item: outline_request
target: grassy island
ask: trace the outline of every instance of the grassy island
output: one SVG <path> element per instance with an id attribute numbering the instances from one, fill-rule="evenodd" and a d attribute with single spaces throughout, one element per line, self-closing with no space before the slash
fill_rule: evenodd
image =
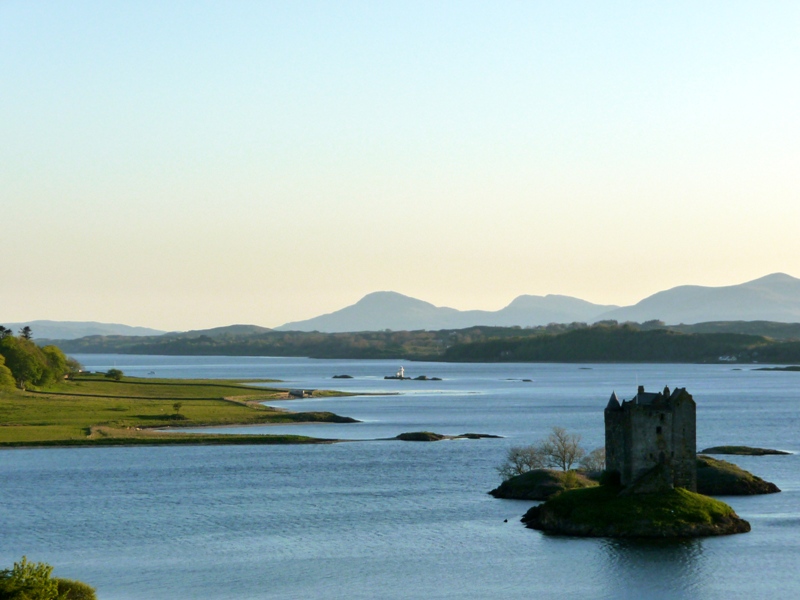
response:
<path id="1" fill-rule="evenodd" d="M 702 455 L 697 455 L 697 483 L 698 491 L 702 493 L 715 496 L 730 495 L 752 495 L 777 493 L 781 491 L 776 484 L 765 480 L 729 462 Z"/>
<path id="2" fill-rule="evenodd" d="M 548 532 L 567 535 L 593 537 L 624 537 L 669 538 L 697 537 L 749 532 L 750 526 L 748 522 L 738 517 L 731 507 L 718 500 L 679 488 L 656 494 L 624 494 L 619 487 L 606 485 L 567 491 L 556 495 L 541 505 L 531 508 L 522 519 L 528 527 Z"/>
<path id="3" fill-rule="evenodd" d="M 496 488 L 489 492 L 494 498 L 533 500 L 545 500 L 558 493 L 571 489 L 597 486 L 598 482 L 588 477 L 586 473 L 575 471 L 563 471 L 552 469 L 534 469 L 505 480 Z"/>
<path id="4" fill-rule="evenodd" d="M 280 424 L 304 422 L 357 422 L 328 412 L 291 412 L 264 406 L 262 401 L 287 399 L 288 390 L 251 386 L 256 381 L 159 379 L 122 377 L 117 381 L 98 374 L 80 374 L 70 379 L 27 390 L 4 387 L 0 388 L 0 447 L 39 446 L 172 444 L 246 444 L 313 443 L 333 441 L 293 435 L 236 435 L 175 432 L 172 428 L 214 426 Z M 346 395 L 338 392 L 313 391 L 313 396 Z"/>

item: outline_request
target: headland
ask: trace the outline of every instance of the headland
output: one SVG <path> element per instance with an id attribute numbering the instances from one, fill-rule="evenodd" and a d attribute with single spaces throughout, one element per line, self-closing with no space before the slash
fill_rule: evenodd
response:
<path id="1" fill-rule="evenodd" d="M 80 374 L 71 379 L 34 389 L 23 390 L 7 387 L 0 389 L 0 447 L 106 446 L 137 445 L 330 443 L 335 440 L 293 435 L 238 435 L 179 432 L 177 428 L 247 425 L 264 425 L 302 423 L 355 423 L 355 419 L 328 412 L 293 412 L 264 405 L 265 401 L 287 399 L 290 391 L 276 387 L 257 387 L 253 384 L 271 384 L 276 382 L 268 380 L 156 379 L 123 376 L 118 381 L 99 374 Z M 325 397 L 350 395 L 341 392 L 314 390 L 312 397 Z"/>

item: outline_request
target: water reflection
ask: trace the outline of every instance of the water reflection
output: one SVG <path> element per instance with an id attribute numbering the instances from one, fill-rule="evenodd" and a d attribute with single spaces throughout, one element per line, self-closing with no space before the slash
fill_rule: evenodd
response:
<path id="1" fill-rule="evenodd" d="M 603 587 L 606 598 L 620 598 L 639 597 L 643 589 L 648 591 L 648 598 L 696 598 L 704 596 L 704 582 L 706 578 L 702 539 L 691 540 L 603 540 L 602 544 L 604 567 L 600 570 L 604 575 Z"/>

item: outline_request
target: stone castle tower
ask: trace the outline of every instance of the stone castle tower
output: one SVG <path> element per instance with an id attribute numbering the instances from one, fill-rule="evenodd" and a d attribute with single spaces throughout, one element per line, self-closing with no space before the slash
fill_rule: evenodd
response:
<path id="1" fill-rule="evenodd" d="M 636 491 L 647 492 L 673 487 L 682 487 L 696 492 L 696 405 L 691 395 L 683 388 L 676 388 L 671 394 L 668 387 L 659 393 L 647 393 L 640 385 L 637 394 L 630 400 L 621 402 L 613 392 L 604 413 L 607 470 L 619 473 L 621 484 L 626 487 L 636 484 Z"/>

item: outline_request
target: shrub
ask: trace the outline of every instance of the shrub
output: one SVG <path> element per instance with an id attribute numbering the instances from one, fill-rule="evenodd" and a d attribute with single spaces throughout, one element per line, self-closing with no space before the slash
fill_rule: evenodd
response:
<path id="1" fill-rule="evenodd" d="M 20 562 L 14 564 L 13 568 L 0 571 L 0 600 L 96 600 L 95 590 L 91 586 L 79 581 L 51 577 L 53 567 L 45 563 L 30 563 L 24 555 Z"/>
<path id="2" fill-rule="evenodd" d="M 0 571 L 0 599 L 5 600 L 57 600 L 58 594 L 57 583 L 51 577 L 53 567 L 44 563 L 30 563 L 24 555 L 19 563 L 14 563 L 13 568 Z"/>
<path id="3" fill-rule="evenodd" d="M 621 474 L 617 470 L 611 471 L 605 470 L 601 475 L 599 479 L 599 483 L 603 486 L 612 487 L 621 487 Z"/>
<path id="4" fill-rule="evenodd" d="M 117 381 L 121 381 L 124 374 L 121 370 L 114 368 L 115 369 L 110 369 L 105 373 L 105 377 Z"/>
<path id="5" fill-rule="evenodd" d="M 58 593 L 58 600 L 96 600 L 96 592 L 94 588 L 80 581 L 58 578 L 56 578 Z"/>

